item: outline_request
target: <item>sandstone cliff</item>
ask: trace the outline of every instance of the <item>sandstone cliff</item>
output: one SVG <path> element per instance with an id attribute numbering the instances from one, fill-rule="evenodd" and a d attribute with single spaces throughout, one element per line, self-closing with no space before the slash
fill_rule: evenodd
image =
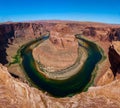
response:
<path id="1" fill-rule="evenodd" d="M 20 41 L 28 40 L 31 39 L 36 38 L 45 33 L 46 31 L 45 26 L 44 28 L 43 24 L 29 23 L 12 23 L 8 24 L 0 24 L 0 53 L 1 51 L 0 56 L 0 63 L 5 64 L 9 63 L 8 62 L 7 57 L 6 59 L 7 54 L 6 50 L 9 46 L 9 44 L 18 43 Z"/>
<path id="2" fill-rule="evenodd" d="M 44 69 L 48 71 L 54 72 L 55 71 L 61 70 L 71 66 L 72 65 L 76 62 L 78 55 L 78 44 L 77 40 L 74 35 L 71 34 L 71 30 L 72 31 L 67 25 L 57 24 L 50 32 L 50 36 L 48 40 L 46 40 L 43 42 L 38 46 L 33 49 L 33 55 L 34 59 L 41 63 L 45 67 Z"/>
<path id="3" fill-rule="evenodd" d="M 16 44 L 19 41 L 24 41 L 26 38 L 26 40 L 35 38 L 41 35 L 47 33 L 45 32 L 58 29 L 61 25 L 65 25 L 66 27 L 61 31 L 63 36 L 65 30 L 65 32 L 67 31 L 71 34 L 81 34 L 86 36 L 90 36 L 94 38 L 94 39 L 97 38 L 97 40 L 104 41 L 120 40 L 120 26 L 114 25 L 101 24 L 97 23 L 92 23 L 68 22 L 62 21 L 64 22 L 56 21 L 42 21 L 44 22 L 40 21 L 42 22 L 30 22 L 18 23 L 14 23 L 0 24 L 0 58 L 0 63 L 5 64 L 9 63 L 8 62 L 7 57 L 6 59 L 7 54 L 6 50 L 9 45 L 16 41 Z"/>
<path id="4" fill-rule="evenodd" d="M 35 88 L 31 87 L 30 87 L 26 84 L 21 82 L 18 80 L 11 77 L 7 70 L 7 68 L 1 65 L 0 66 L 0 108 L 57 108 L 55 107 L 60 108 L 119 108 L 120 106 L 120 80 L 117 80 L 107 85 L 103 86 L 96 87 L 92 87 L 87 91 L 89 92 L 79 94 L 72 97 L 60 98 L 54 98 L 47 95 L 47 94 L 40 91 Z"/>
<path id="5" fill-rule="evenodd" d="M 117 42 L 113 42 L 110 48 L 109 49 L 109 59 L 111 64 L 111 68 L 114 74 L 114 76 L 119 77 L 120 79 L 120 43 L 118 40 Z"/>
<path id="6" fill-rule="evenodd" d="M 96 39 L 96 40 L 101 42 L 103 44 L 99 44 L 104 48 L 104 52 L 108 48 L 109 44 L 106 44 L 112 42 L 113 47 L 112 45 L 109 49 L 109 58 L 111 67 L 111 71 L 108 67 L 104 73 L 103 78 L 100 82 L 101 86 L 94 87 L 90 87 L 88 91 L 87 92 L 78 94 L 72 97 L 60 98 L 55 98 L 50 96 L 46 93 L 44 93 L 41 91 L 35 88 L 28 86 L 28 84 L 22 82 L 17 79 L 12 77 L 7 70 L 7 68 L 1 65 L 0 66 L 0 108 L 54 108 L 58 107 L 63 108 L 120 108 L 120 79 L 119 75 L 120 71 L 120 56 L 119 51 L 120 43 L 117 44 L 111 41 L 115 41 L 120 40 L 120 26 L 114 25 L 100 24 L 94 23 L 90 23 L 68 22 L 32 22 L 30 23 L 18 23 L 0 24 L 0 63 L 5 64 L 7 64 L 8 60 L 7 58 L 8 54 L 7 50 L 10 46 L 10 50 L 12 49 L 11 46 L 13 43 L 13 46 L 20 42 L 30 39 L 33 39 L 49 31 L 53 30 L 53 34 L 55 33 L 54 31 L 63 25 L 65 25 L 65 28 L 61 30 L 63 36 L 65 31 L 70 32 L 70 35 L 81 34 L 85 35 L 89 38 Z M 116 79 L 113 78 L 112 73 L 113 71 L 115 78 Z M 63 38 L 62 36 L 57 36 L 60 37 L 56 39 Z M 53 40 L 50 41 L 56 42 L 55 41 L 52 37 Z M 107 45 L 106 49 L 103 47 Z"/>

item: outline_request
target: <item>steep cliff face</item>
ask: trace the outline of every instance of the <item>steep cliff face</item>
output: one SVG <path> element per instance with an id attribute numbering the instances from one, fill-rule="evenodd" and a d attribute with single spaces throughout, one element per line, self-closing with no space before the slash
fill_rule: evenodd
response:
<path id="1" fill-rule="evenodd" d="M 111 28 L 109 32 L 108 31 L 109 40 L 112 41 L 118 41 L 116 40 L 120 41 L 120 28 Z"/>
<path id="2" fill-rule="evenodd" d="M 99 40 L 104 41 L 111 41 L 109 42 L 113 41 L 117 41 L 118 40 L 119 42 L 120 38 L 120 28 L 118 27 L 119 28 L 113 27 L 107 26 L 109 27 L 86 27 L 83 31 L 83 35 L 88 36 L 97 37 Z"/>
<path id="3" fill-rule="evenodd" d="M 86 27 L 84 31 L 83 30 L 83 35 L 90 36 L 96 36 L 96 31 L 95 27 Z"/>
<path id="4" fill-rule="evenodd" d="M 98 40 L 102 42 L 103 42 L 102 44 L 104 45 L 104 42 L 108 42 L 115 40 L 120 40 L 120 26 L 100 24 L 93 23 L 89 23 L 71 22 L 51 22 L 47 21 L 45 22 L 39 22 L 15 23 L 4 24 L 0 24 L 0 59 L 0 63 L 5 64 L 9 63 L 8 62 L 8 60 L 7 56 L 8 52 L 5 50 L 10 46 L 8 45 L 14 43 L 15 40 L 19 39 L 16 43 L 20 40 L 21 41 L 27 40 L 29 39 L 33 39 L 47 32 L 47 31 L 51 31 L 54 33 L 56 32 L 54 31 L 59 31 L 59 27 L 60 29 L 63 25 L 64 27 L 64 29 L 61 29 L 61 36 L 65 36 L 66 32 L 69 34 L 68 37 L 72 35 L 80 34 L 84 35 L 88 37 L 92 37 L 94 40 L 95 38 Z M 67 42 L 64 42 L 64 40 L 61 41 L 61 38 L 59 41 L 58 37 L 60 37 L 60 35 L 58 35 L 57 37 L 56 35 L 57 41 L 57 42 L 54 40 L 56 44 L 64 45 L 60 43 L 67 43 L 68 43 L 69 39 Z M 67 37 L 66 38 L 67 40 Z"/>
<path id="5" fill-rule="evenodd" d="M 0 63 L 5 64 L 7 63 L 6 55 L 7 57 L 6 49 L 8 46 L 8 44 L 12 43 L 14 39 L 14 30 L 12 24 L 7 25 L 5 24 L 1 25 L 0 26 Z"/>
<path id="6" fill-rule="evenodd" d="M 14 37 L 14 29 L 12 24 L 7 25 L 5 24 L 1 25 L 0 26 L 0 44 L 2 45 L 7 43 L 11 43 L 9 42 L 12 41 Z"/>
<path id="7" fill-rule="evenodd" d="M 0 35 L 1 39 L 0 37 L 0 42 L 8 42 L 8 40 L 11 40 L 18 37 L 28 37 L 26 38 L 33 37 L 37 37 L 41 35 L 41 34 L 45 32 L 45 28 L 43 24 L 37 23 L 13 23 L 11 24 L 1 24 L 0 27 Z"/>
<path id="8" fill-rule="evenodd" d="M 120 75 L 120 53 L 119 55 L 120 51 L 119 48 L 120 50 L 120 42 L 119 41 L 117 42 L 113 42 L 112 46 L 110 46 L 109 51 L 109 59 L 111 64 L 111 68 L 114 74 L 114 76 Z"/>
<path id="9" fill-rule="evenodd" d="M 6 52 L 6 48 L 10 45 L 8 44 L 12 44 L 13 43 L 15 39 L 20 38 L 21 40 L 32 38 L 32 39 L 37 37 L 41 35 L 46 32 L 46 31 L 45 27 L 41 24 L 27 23 L 13 23 L 11 24 L 1 24 L 0 27 L 0 63 L 4 64 L 8 63 L 7 59 L 6 58 L 7 54 Z"/>
<path id="10" fill-rule="evenodd" d="M 113 77 L 111 77 L 111 70 L 110 70 L 105 74 L 104 79 L 101 80 L 103 86 L 96 87 L 92 87 L 85 93 L 78 94 L 72 97 L 60 98 L 58 99 L 50 96 L 46 93 L 41 92 L 41 91 L 27 85 L 27 84 L 23 83 L 17 79 L 13 78 L 8 72 L 6 67 L 0 65 L 0 108 L 50 108 L 54 108 L 58 107 L 63 108 L 120 108 L 120 79 L 113 81 Z M 23 41 L 28 38 L 32 39 L 37 37 L 43 34 L 47 32 L 45 31 L 49 31 L 53 30 L 53 33 L 58 28 L 63 25 L 63 22 L 53 22 L 55 23 L 49 22 L 35 22 L 37 23 L 33 22 L 31 23 L 21 23 L 1 24 L 0 27 L 0 63 L 5 64 L 8 62 L 6 57 L 7 55 L 6 49 L 9 47 L 9 44 L 14 44 L 14 40 L 19 39 Z M 89 23 L 90 24 L 84 23 L 64 22 L 65 26 L 65 28 L 61 30 L 63 36 L 65 33 L 63 32 L 70 32 L 69 37 L 72 33 L 73 35 L 78 34 L 83 34 L 83 35 L 91 37 L 96 38 L 102 42 L 103 42 L 103 46 L 107 40 L 107 42 L 115 40 L 120 40 L 120 27 L 114 27 L 110 25 L 97 24 Z M 117 49 L 114 43 L 109 49 L 109 57 L 111 65 L 111 69 L 116 77 L 120 72 L 120 56 L 118 52 L 119 52 L 120 43 L 118 43 L 118 45 Z M 106 81 L 106 76 L 109 80 Z M 72 41 L 67 38 L 66 39 L 70 41 Z M 103 85 L 107 83 L 110 83 L 106 85 Z M 60 38 L 55 37 L 58 39 Z M 57 41 L 52 40 L 55 42 Z"/>
<path id="11" fill-rule="evenodd" d="M 19 81 L 11 77 L 7 70 L 7 68 L 1 65 L 0 66 L 0 108 L 120 108 L 120 80 L 117 80 L 105 86 L 96 87 L 92 87 L 87 91 L 89 92 L 79 94 L 72 97 L 60 98 L 55 98 L 47 95 L 47 94 L 40 91 L 35 88 L 31 87 L 30 87 L 26 84 Z"/>
<path id="12" fill-rule="evenodd" d="M 120 40 L 120 27 L 116 27 L 109 25 L 102 25 L 102 26 L 98 24 L 96 27 L 94 23 L 89 24 L 85 23 L 86 24 L 78 23 L 74 23 L 70 22 L 59 23 L 56 22 L 56 23 L 49 22 L 45 21 L 47 22 L 42 23 L 44 22 L 34 23 L 36 22 L 28 23 L 30 22 L 26 23 L 18 23 L 2 24 L 0 26 L 0 44 L 7 43 L 8 43 L 12 42 L 14 38 L 20 37 L 24 37 L 28 38 L 33 37 L 31 38 L 39 36 L 44 33 L 44 32 L 48 30 L 48 31 L 52 30 L 54 31 L 55 29 L 55 31 L 61 27 L 61 26 L 65 25 L 64 30 L 62 30 L 63 34 L 65 33 L 63 32 L 67 32 L 76 34 L 80 33 L 86 36 L 95 36 L 99 38 L 99 39 L 110 40 L 110 41 L 113 40 Z"/>

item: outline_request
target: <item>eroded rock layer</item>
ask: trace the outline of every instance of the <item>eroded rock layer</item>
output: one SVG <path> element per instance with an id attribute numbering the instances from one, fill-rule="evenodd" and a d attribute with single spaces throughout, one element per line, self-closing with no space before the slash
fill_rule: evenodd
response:
<path id="1" fill-rule="evenodd" d="M 36 61 L 41 63 L 45 68 L 48 71 L 52 72 L 64 69 L 71 66 L 72 65 L 76 62 L 78 55 L 78 44 L 77 40 L 74 35 L 73 36 L 70 32 L 72 31 L 65 25 L 56 25 L 55 30 L 50 31 L 50 35 L 49 39 L 43 42 L 38 46 L 33 49 L 33 56 Z"/>
<path id="2" fill-rule="evenodd" d="M 114 76 L 115 76 L 119 78 L 120 78 L 120 42 L 119 41 L 115 42 L 116 41 L 112 42 L 112 44 L 109 49 L 109 59 L 111 64 L 111 68 L 113 72 Z"/>
<path id="3" fill-rule="evenodd" d="M 7 64 L 9 61 L 7 56 L 7 52 L 6 50 L 9 45 L 10 44 L 14 44 L 12 43 L 18 44 L 19 42 L 23 42 L 23 41 L 39 37 L 41 34 L 45 34 L 47 31 L 51 31 L 52 30 L 56 31 L 56 28 L 60 28 L 62 24 L 63 25 L 67 25 L 65 27 L 61 32 L 63 32 L 62 35 L 63 37 L 64 33 L 64 31 L 68 31 L 69 29 L 71 30 L 70 34 L 75 34 L 73 35 L 80 34 L 84 35 L 90 37 L 91 37 L 99 41 L 105 42 L 115 40 L 119 40 L 120 36 L 119 29 L 120 31 L 120 26 L 118 25 L 112 25 L 96 23 L 77 22 L 53 21 L 41 21 L 39 22 L 32 22 L 16 23 L 12 23 L 0 24 L 0 59 L 0 63 L 5 64 Z"/>
<path id="4" fill-rule="evenodd" d="M 62 26 L 60 25 L 65 25 L 64 29 L 62 31 L 61 29 L 62 35 L 62 36 L 64 35 L 64 31 L 67 31 L 71 34 L 75 34 L 73 35 L 80 34 L 84 35 L 90 37 L 91 37 L 99 41 L 105 42 L 115 40 L 120 40 L 120 26 L 118 25 L 112 25 L 97 23 L 93 23 L 79 22 L 55 21 L 40 21 L 38 22 L 32 22 L 16 23 L 12 23 L 0 24 L 0 59 L 0 63 L 5 64 L 7 64 L 9 61 L 7 56 L 7 52 L 6 50 L 9 45 L 10 44 L 14 44 L 12 43 L 18 44 L 19 42 L 23 42 L 23 41 L 39 37 L 41 34 L 45 34 L 48 31 L 52 31 L 50 30 L 56 31 L 56 28 L 60 28 Z M 69 31 L 70 28 L 70 32 Z"/>
<path id="5" fill-rule="evenodd" d="M 97 42 L 103 49 L 106 55 L 107 55 L 109 51 L 109 58 L 108 60 L 108 55 L 105 62 L 100 68 L 101 72 L 97 74 L 99 78 L 96 82 L 97 87 L 90 87 L 88 91 L 84 93 L 78 94 L 72 97 L 60 98 L 58 99 L 50 96 L 46 93 L 44 93 L 37 89 L 29 86 L 28 84 L 24 83 L 17 78 L 19 78 L 23 75 L 17 65 L 12 66 L 7 68 L 11 74 L 12 73 L 13 76 L 17 75 L 17 77 L 13 78 L 8 72 L 6 67 L 0 65 L 0 108 L 54 108 L 58 107 L 63 108 L 120 108 L 120 79 L 119 74 L 120 68 L 119 70 L 120 64 L 120 56 L 119 52 L 120 44 L 119 42 L 112 42 L 113 41 L 119 41 L 120 39 L 120 25 L 112 25 L 96 23 L 82 22 L 57 21 L 40 21 L 42 22 L 12 23 L 0 24 L 0 63 L 4 64 L 4 65 L 11 61 L 11 60 L 13 56 L 21 45 L 27 42 L 51 31 L 51 36 L 52 36 L 47 44 L 51 44 L 52 49 L 55 45 L 57 49 L 61 50 L 61 47 L 63 50 L 63 45 L 61 41 L 61 39 L 65 40 L 64 45 L 64 50 L 66 46 L 67 48 L 66 41 L 67 40 L 72 41 L 75 39 L 70 37 L 71 36 L 78 34 L 84 35 L 85 36 L 93 41 Z M 56 34 L 61 26 L 65 26 L 61 30 L 61 36 Z M 64 36 L 65 32 L 69 32 L 69 34 L 65 37 L 61 37 Z M 111 41 L 113 45 L 109 48 L 110 43 Z M 54 35 L 57 36 L 57 37 L 54 37 Z M 66 51 L 70 50 L 66 48 L 67 49 Z M 67 36 L 69 37 L 71 38 L 67 38 Z M 74 49 L 71 51 L 75 51 Z M 44 46 L 45 42 L 43 45 Z"/>
<path id="6" fill-rule="evenodd" d="M 0 107 L 3 108 L 57 108 L 55 107 L 62 108 L 102 108 L 119 108 L 120 106 L 120 80 L 117 80 L 105 86 L 95 87 L 91 87 L 86 93 L 82 93 L 72 97 L 60 98 L 59 99 L 48 96 L 44 93 L 36 89 L 37 88 L 30 87 L 26 84 L 19 81 L 11 77 L 7 70 L 7 68 L 1 65 L 0 66 Z"/>

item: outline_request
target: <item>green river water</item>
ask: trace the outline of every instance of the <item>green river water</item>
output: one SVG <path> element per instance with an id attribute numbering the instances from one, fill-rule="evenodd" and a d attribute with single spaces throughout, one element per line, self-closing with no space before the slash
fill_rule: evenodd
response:
<path id="1" fill-rule="evenodd" d="M 39 42 L 39 43 L 48 38 L 48 36 L 46 36 L 37 39 L 33 41 L 28 43 L 20 48 L 19 50 L 22 60 L 21 64 L 20 64 L 23 69 L 25 73 L 36 86 L 40 89 L 47 92 L 52 95 L 56 97 L 58 97 L 71 96 L 77 93 L 87 90 L 86 88 L 87 88 L 92 84 L 91 82 L 93 81 L 90 81 L 95 79 L 92 76 L 92 74 L 95 70 L 95 68 L 102 58 L 102 52 L 100 50 L 100 46 L 99 48 L 96 44 L 78 36 L 76 37 L 81 41 L 83 41 L 86 45 L 87 43 L 87 47 L 84 46 L 85 50 L 88 52 L 88 56 L 86 61 L 85 61 L 84 65 L 78 73 L 71 77 L 65 80 L 55 80 L 47 78 L 36 69 L 35 61 L 34 60 L 32 54 L 32 50 L 31 45 L 35 44 L 35 43 Z M 78 44 L 82 46 L 80 43 Z"/>

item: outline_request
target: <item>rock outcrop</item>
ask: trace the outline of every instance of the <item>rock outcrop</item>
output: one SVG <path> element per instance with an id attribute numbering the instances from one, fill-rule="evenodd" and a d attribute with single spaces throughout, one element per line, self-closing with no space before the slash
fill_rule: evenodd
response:
<path id="1" fill-rule="evenodd" d="M 105 72 L 104 73 L 99 79 L 97 83 L 98 86 L 102 86 L 110 83 L 114 80 L 114 75 L 111 69 L 110 68 Z"/>
<path id="2" fill-rule="evenodd" d="M 7 54 L 6 50 L 9 45 L 16 41 L 16 44 L 19 40 L 22 41 L 30 39 L 36 38 L 41 35 L 46 33 L 47 31 L 51 31 L 51 30 L 55 31 L 56 30 L 62 26 L 65 25 L 64 29 L 61 30 L 61 33 L 62 31 L 64 35 L 64 31 L 69 32 L 69 34 L 75 35 L 77 34 L 81 34 L 86 36 L 90 36 L 94 38 L 94 39 L 97 38 L 97 40 L 104 41 L 120 40 L 120 26 L 116 25 L 101 24 L 97 23 L 87 23 L 77 22 L 53 21 L 43 21 L 39 22 L 30 22 L 16 23 L 12 23 L 0 24 L 0 58 L 0 63 L 5 64 L 9 63 L 8 62 L 7 58 Z M 70 32 L 69 30 L 70 28 Z"/>
<path id="3" fill-rule="evenodd" d="M 38 37 L 39 36 L 44 33 L 45 33 L 46 29 L 44 28 L 42 24 L 26 23 L 13 23 L 9 24 L 0 24 L 0 53 L 1 51 L 0 56 L 0 63 L 5 64 L 9 63 L 8 62 L 7 58 L 7 54 L 6 50 L 8 46 L 9 48 L 9 44 L 13 44 L 15 42 L 17 43 L 16 39 L 20 39 L 18 40 L 22 41 Z"/>
<path id="4" fill-rule="evenodd" d="M 72 97 L 60 98 L 54 98 L 47 95 L 47 94 L 40 91 L 35 88 L 31 87 L 30 87 L 26 84 L 21 82 L 16 79 L 12 78 L 8 72 L 6 67 L 0 65 L 0 108 L 57 108 L 55 107 L 64 108 L 104 108 L 119 108 L 120 106 L 120 80 L 117 80 L 105 86 L 95 87 L 91 87 L 86 93 L 82 93 Z"/>
<path id="5" fill-rule="evenodd" d="M 118 25 L 112 25 L 93 23 L 89 23 L 69 22 L 65 22 L 55 21 L 51 22 L 47 21 L 48 22 L 40 22 L 16 23 L 0 24 L 0 63 L 4 64 L 0 66 L 0 108 L 57 108 L 55 107 L 64 108 L 120 108 L 120 48 L 120 41 L 119 43 L 120 37 L 120 26 Z M 105 71 L 102 77 L 98 82 L 100 86 L 92 87 L 90 87 L 88 91 L 76 95 L 72 97 L 59 98 L 55 98 L 37 89 L 38 88 L 31 87 L 26 83 L 21 82 L 18 78 L 13 78 L 9 73 L 6 67 L 2 66 L 8 63 L 8 58 L 7 60 L 8 53 L 6 50 L 10 47 L 12 46 L 9 45 L 16 45 L 18 41 L 19 42 L 27 40 L 36 38 L 41 35 L 47 33 L 45 32 L 51 31 L 51 35 L 49 41 L 43 44 L 43 48 L 42 53 L 45 49 L 44 44 L 47 44 L 48 47 L 46 51 L 51 53 L 50 46 L 53 50 L 54 47 L 57 52 L 63 50 L 67 52 L 71 52 L 68 54 L 74 55 L 72 58 L 70 55 L 68 62 L 72 61 L 70 65 L 74 62 L 77 56 L 76 54 L 77 50 L 77 45 L 76 41 L 74 37 L 75 34 L 81 34 L 86 36 L 89 38 L 96 39 L 95 41 L 102 43 L 101 45 L 107 45 L 106 49 L 109 45 L 105 43 L 111 43 L 112 41 L 112 45 L 109 49 L 109 57 L 111 68 L 112 69 L 107 69 L 107 73 Z M 58 31 L 62 32 L 59 35 Z M 46 55 L 51 57 L 53 57 L 50 55 Z M 67 59 L 68 55 L 67 55 L 66 60 L 67 62 Z M 47 54 L 45 53 L 45 51 L 43 55 Z M 60 57 L 61 59 L 61 56 L 57 55 Z M 65 36 L 63 35 L 66 34 Z M 113 76 L 114 73 L 114 78 Z"/>
<path id="6" fill-rule="evenodd" d="M 109 33 L 108 31 L 109 40 L 112 41 L 120 41 L 120 28 L 113 28 L 111 29 L 110 29 Z"/>
<path id="7" fill-rule="evenodd" d="M 109 59 L 111 64 L 111 68 L 114 74 L 114 76 L 116 76 L 120 78 L 120 42 L 118 41 L 116 42 L 112 42 L 112 44 L 109 49 Z"/>
<path id="8" fill-rule="evenodd" d="M 33 56 L 36 61 L 41 63 L 44 67 L 45 70 L 48 71 L 52 72 L 64 69 L 69 67 L 75 63 L 77 59 L 78 55 L 78 44 L 77 40 L 74 35 L 71 34 L 71 30 L 65 25 L 57 25 L 52 29 L 54 30 L 50 31 L 50 38 L 42 43 L 38 46 L 33 49 Z"/>

